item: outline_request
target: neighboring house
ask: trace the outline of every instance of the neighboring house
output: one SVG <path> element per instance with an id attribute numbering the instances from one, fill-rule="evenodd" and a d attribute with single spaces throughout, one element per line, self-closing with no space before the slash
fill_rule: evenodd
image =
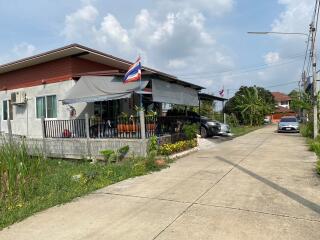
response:
<path id="1" fill-rule="evenodd" d="M 86 113 L 91 117 L 95 116 L 108 121 L 114 119 L 123 112 L 127 114 L 134 114 L 135 106 L 139 106 L 139 95 L 143 94 L 143 105 L 145 109 L 155 110 L 161 114 L 163 106 L 168 106 L 168 104 L 179 104 L 193 106 L 198 106 L 198 94 L 202 87 L 194 84 L 179 80 L 174 76 L 152 69 L 143 66 L 141 86 L 139 82 L 123 84 L 123 76 L 132 63 L 122 59 L 76 44 L 67 46 L 0 66 L 0 131 L 8 133 L 8 120 L 11 120 L 12 133 L 14 134 L 37 138 L 42 136 L 41 123 L 41 118 L 48 120 L 62 120 L 83 119 Z"/>
<path id="2" fill-rule="evenodd" d="M 276 103 L 276 108 L 274 113 L 270 116 L 272 122 L 276 123 L 284 116 L 296 116 L 296 113 L 290 109 L 290 103 L 291 99 L 290 96 L 280 92 L 272 92 L 272 94 Z"/>
<path id="3" fill-rule="evenodd" d="M 276 107 L 278 107 L 290 109 L 290 103 L 291 99 L 290 96 L 287 95 L 283 93 L 279 92 L 272 92 L 272 94 L 276 103 Z"/>

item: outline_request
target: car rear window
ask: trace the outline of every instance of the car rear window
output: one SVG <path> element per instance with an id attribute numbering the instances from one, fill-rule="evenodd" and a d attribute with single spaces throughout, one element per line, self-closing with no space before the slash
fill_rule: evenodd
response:
<path id="1" fill-rule="evenodd" d="M 297 119 L 295 118 L 283 118 L 279 121 L 282 122 L 297 122 Z"/>

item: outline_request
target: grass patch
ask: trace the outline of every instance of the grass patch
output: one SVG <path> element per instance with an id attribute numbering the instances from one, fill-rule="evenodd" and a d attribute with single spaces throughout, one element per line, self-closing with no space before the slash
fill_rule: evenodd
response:
<path id="1" fill-rule="evenodd" d="M 52 159 L 45 159 L 41 157 L 35 158 L 29 157 L 26 153 L 26 149 L 22 149 L 21 146 L 11 146 L 9 150 L 5 147 L 0 148 L 0 230 L 35 213 L 56 205 L 66 203 L 77 197 L 85 195 L 95 190 L 123 180 L 129 178 L 146 174 L 152 171 L 156 171 L 167 166 L 158 166 L 155 161 L 155 155 L 150 154 L 148 158 L 138 157 L 129 157 L 118 163 L 110 164 L 93 164 L 83 161 L 71 161 Z M 11 152 L 17 150 L 19 154 L 14 154 Z M 7 151 L 7 156 L 2 152 Z"/>
<path id="2" fill-rule="evenodd" d="M 317 156 L 318 160 L 315 167 L 316 167 L 316 171 L 320 176 L 320 137 L 319 137 L 316 139 L 307 138 L 307 143 L 309 146 L 309 150 L 315 152 L 315 153 Z"/>
<path id="3" fill-rule="evenodd" d="M 236 127 L 232 127 L 231 129 L 231 133 L 234 134 L 234 137 L 238 137 L 249 133 L 258 129 L 262 128 L 262 126 L 238 126 Z"/>
<path id="4" fill-rule="evenodd" d="M 320 160 L 318 160 L 316 166 L 316 171 L 320 176 Z"/>

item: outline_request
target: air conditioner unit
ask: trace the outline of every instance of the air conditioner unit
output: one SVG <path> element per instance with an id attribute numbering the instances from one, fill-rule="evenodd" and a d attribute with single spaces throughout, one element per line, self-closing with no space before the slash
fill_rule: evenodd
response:
<path id="1" fill-rule="evenodd" d="M 11 94 L 11 103 L 17 105 L 22 105 L 26 103 L 27 102 L 26 93 L 24 92 L 14 92 L 12 93 Z"/>

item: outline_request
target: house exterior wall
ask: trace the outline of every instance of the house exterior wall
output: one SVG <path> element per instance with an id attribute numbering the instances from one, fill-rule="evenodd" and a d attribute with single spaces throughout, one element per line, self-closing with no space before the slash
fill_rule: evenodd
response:
<path id="1" fill-rule="evenodd" d="M 102 64 L 75 57 L 66 57 L 64 58 L 40 64 L 11 72 L 0 74 L 0 132 L 8 132 L 8 127 L 7 120 L 3 120 L 3 101 L 11 98 L 11 92 L 25 92 L 27 96 L 27 103 L 23 105 L 13 105 L 13 120 L 11 121 L 12 131 L 13 134 L 22 135 L 30 137 L 41 137 L 42 133 L 41 128 L 41 120 L 36 118 L 36 97 L 56 95 L 57 101 L 57 119 L 62 120 L 66 120 L 71 119 L 69 105 L 63 105 L 61 101 L 68 90 L 69 90 L 75 85 L 75 81 L 71 78 L 76 74 L 95 71 L 102 71 L 111 70 L 114 68 Z M 72 105 L 76 111 L 76 115 L 71 118 L 84 118 L 85 113 L 93 115 L 94 108 L 93 103 L 88 104 L 84 103 L 80 103 Z"/>
<path id="2" fill-rule="evenodd" d="M 39 97 L 52 95 L 56 95 L 57 99 L 57 118 L 55 119 L 65 120 L 77 118 L 84 118 L 84 114 L 87 113 L 93 116 L 93 104 L 80 103 L 72 105 L 76 111 L 76 115 L 73 117 L 70 116 L 70 109 L 69 105 L 63 105 L 60 100 L 64 97 L 65 93 L 74 86 L 75 82 L 74 80 L 67 80 L 62 82 L 17 89 L 4 91 L 0 91 L 0 115 L 1 119 L 0 123 L 0 130 L 7 133 L 8 131 L 7 120 L 3 120 L 3 101 L 10 99 L 11 93 L 16 92 L 22 91 L 26 93 L 27 97 L 27 103 L 23 105 L 17 106 L 19 105 L 13 105 L 13 120 L 11 121 L 12 131 L 13 134 L 28 136 L 37 138 L 42 136 L 41 125 L 41 119 L 36 119 L 36 97 Z"/>
<path id="3" fill-rule="evenodd" d="M 278 107 L 283 107 L 289 109 L 290 109 L 290 101 L 278 101 L 277 104 Z"/>

